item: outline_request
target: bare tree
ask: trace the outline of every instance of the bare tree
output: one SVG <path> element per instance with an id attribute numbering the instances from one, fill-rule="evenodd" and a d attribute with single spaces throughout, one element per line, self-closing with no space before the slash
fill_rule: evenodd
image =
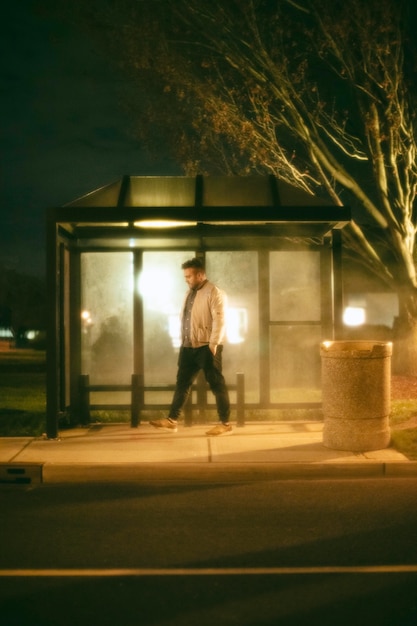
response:
<path id="1" fill-rule="evenodd" d="M 415 261 L 417 165 L 416 160 L 416 52 L 411 35 L 413 21 L 412 0 L 226 0 L 109 0 L 98 3 L 92 22 L 95 32 L 106 39 L 106 46 L 130 74 L 137 89 L 134 105 L 138 134 L 157 150 L 162 141 L 174 152 L 186 172 L 271 173 L 309 192 L 330 197 L 336 205 L 351 205 L 355 218 L 344 236 L 350 253 L 398 294 L 397 352 L 401 352 L 402 372 L 417 375 L 417 281 Z"/>

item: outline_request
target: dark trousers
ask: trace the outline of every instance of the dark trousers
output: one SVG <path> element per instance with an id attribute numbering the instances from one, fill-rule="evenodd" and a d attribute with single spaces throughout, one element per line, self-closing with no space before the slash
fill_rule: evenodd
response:
<path id="1" fill-rule="evenodd" d="M 216 355 L 213 355 L 208 346 L 204 346 L 199 348 L 181 348 L 178 361 L 178 369 L 176 382 L 176 386 L 169 414 L 169 417 L 177 420 L 190 392 L 192 385 L 201 369 L 203 370 L 206 379 L 215 397 L 217 409 L 219 417 L 222 422 L 228 422 L 230 411 L 230 404 L 228 391 L 222 371 L 222 346 L 217 347 Z"/>

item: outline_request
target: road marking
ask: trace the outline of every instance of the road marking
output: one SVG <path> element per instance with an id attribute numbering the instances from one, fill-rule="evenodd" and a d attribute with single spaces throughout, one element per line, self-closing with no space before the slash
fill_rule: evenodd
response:
<path id="1" fill-rule="evenodd" d="M 323 575 L 330 574 L 374 574 L 417 573 L 417 565 L 380 565 L 358 566 L 334 566 L 312 567 L 270 567 L 236 568 L 110 568 L 106 569 L 92 568 L 81 569 L 77 568 L 21 569 L 0 569 L 0 577 L 110 577 L 193 576 L 236 576 L 243 575 L 247 576 L 256 575 Z"/>

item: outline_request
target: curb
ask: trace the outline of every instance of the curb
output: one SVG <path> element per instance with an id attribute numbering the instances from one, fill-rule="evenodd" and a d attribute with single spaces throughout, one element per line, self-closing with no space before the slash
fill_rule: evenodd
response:
<path id="1" fill-rule="evenodd" d="M 363 463 L 208 463 L 110 463 L 51 463 L 47 462 L 17 463 L 0 463 L 0 484 L 12 484 L 19 485 L 42 484 L 107 482 L 111 481 L 122 482 L 194 482 L 225 483 L 272 480 L 316 480 L 382 478 L 417 478 L 417 461 L 393 462 L 376 462 Z"/>
<path id="2" fill-rule="evenodd" d="M 137 482 L 203 482 L 214 484 L 280 480 L 327 480 L 379 478 L 417 478 L 417 461 L 402 462 L 340 463 L 264 463 L 260 464 L 246 463 L 238 464 L 216 463 L 207 464 L 177 463 L 114 463 L 110 464 L 92 463 L 74 463 L 70 464 L 48 463 L 0 463 L 0 484 L 13 484 L 17 485 L 74 483 Z"/>

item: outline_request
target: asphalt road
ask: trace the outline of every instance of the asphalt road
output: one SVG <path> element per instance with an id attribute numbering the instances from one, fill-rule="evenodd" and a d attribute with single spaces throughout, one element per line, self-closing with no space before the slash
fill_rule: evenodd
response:
<path id="1" fill-rule="evenodd" d="M 0 626 L 109 624 L 132 625 L 236 625 L 297 624 L 412 626 L 417 625 L 417 479 L 382 478 L 374 480 L 288 481 L 266 480 L 246 483 L 224 484 L 187 483 L 71 484 L 24 487 L 8 486 L 0 488 Z"/>

